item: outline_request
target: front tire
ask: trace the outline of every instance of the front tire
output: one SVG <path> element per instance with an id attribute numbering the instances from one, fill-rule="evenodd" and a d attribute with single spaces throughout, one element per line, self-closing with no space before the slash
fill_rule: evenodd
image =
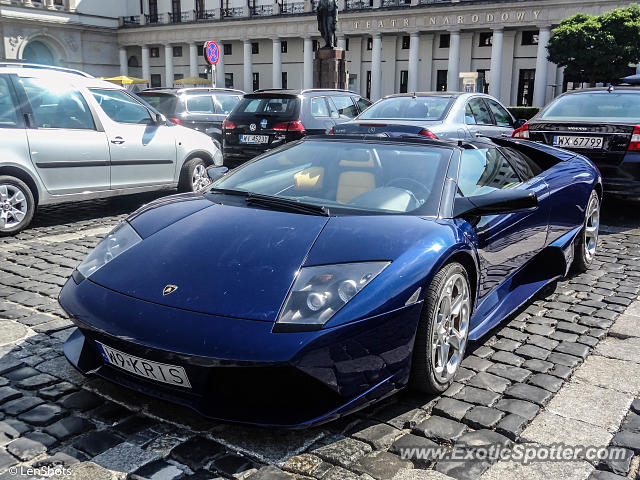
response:
<path id="1" fill-rule="evenodd" d="M 425 297 L 425 302 L 417 330 L 410 379 L 410 386 L 425 393 L 440 393 L 446 390 L 451 384 L 459 366 L 462 361 L 468 340 L 469 324 L 471 309 L 471 292 L 467 272 L 461 264 L 453 262 L 447 265 L 438 272 L 431 283 Z"/>
<path id="2" fill-rule="evenodd" d="M 193 158 L 184 163 L 182 168 L 178 185 L 178 190 L 181 192 L 196 192 L 201 190 L 211 183 L 206 170 L 207 166 L 204 160 L 200 158 Z"/>
<path id="3" fill-rule="evenodd" d="M 592 265 L 596 255 L 598 238 L 600 221 L 600 199 L 597 192 L 593 190 L 590 195 L 585 212 L 585 217 L 582 229 L 575 244 L 573 267 L 576 272 L 581 273 L 587 271 Z"/>
<path id="4" fill-rule="evenodd" d="M 16 234 L 28 226 L 32 220 L 35 213 L 36 206 L 33 194 L 28 186 L 21 180 L 17 178 L 9 176 L 0 176 L 0 236 L 7 236 Z"/>

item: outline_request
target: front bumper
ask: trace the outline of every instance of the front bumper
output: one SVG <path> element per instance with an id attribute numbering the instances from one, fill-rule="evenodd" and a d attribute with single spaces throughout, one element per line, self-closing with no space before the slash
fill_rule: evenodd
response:
<path id="1" fill-rule="evenodd" d="M 77 285 L 71 278 L 60 293 L 60 304 L 79 328 L 65 343 L 64 352 L 69 361 L 81 372 L 96 375 L 145 394 L 190 407 L 207 417 L 228 421 L 289 428 L 303 427 L 329 421 L 364 407 L 402 388 L 408 380 L 414 337 L 422 303 L 413 304 L 391 312 L 333 328 L 313 332 L 272 333 L 273 323 L 209 315 L 162 306 L 117 293 L 86 280 Z M 151 381 L 105 363 L 96 346 L 96 340 L 132 355 L 158 362 L 183 366 L 191 382 L 191 389 Z"/>

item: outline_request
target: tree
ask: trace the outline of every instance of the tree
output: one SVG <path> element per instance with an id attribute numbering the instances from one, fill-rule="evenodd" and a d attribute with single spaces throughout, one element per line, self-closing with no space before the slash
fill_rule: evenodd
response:
<path id="1" fill-rule="evenodd" d="M 626 8 L 615 9 L 597 16 L 580 13 L 562 21 L 554 30 L 548 46 L 548 59 L 552 62 L 565 67 L 565 75 L 592 83 L 613 82 L 627 75 L 629 65 L 640 63 L 640 6 L 635 3 Z"/>

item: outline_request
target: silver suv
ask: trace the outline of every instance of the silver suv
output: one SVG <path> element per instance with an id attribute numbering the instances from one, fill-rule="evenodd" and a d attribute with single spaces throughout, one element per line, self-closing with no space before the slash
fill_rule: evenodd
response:
<path id="1" fill-rule="evenodd" d="M 205 168 L 210 165 L 222 165 L 222 154 L 208 135 L 171 123 L 152 107 L 118 86 L 92 77 L 49 69 L 38 69 L 4 66 L 0 70 L 0 235 L 16 234 L 30 223 L 38 205 L 68 202 L 177 187 L 181 191 L 195 191 L 210 183 Z"/>

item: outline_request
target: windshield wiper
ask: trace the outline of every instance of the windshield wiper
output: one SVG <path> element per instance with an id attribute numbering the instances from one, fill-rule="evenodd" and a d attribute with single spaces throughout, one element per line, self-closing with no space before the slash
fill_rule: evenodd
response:
<path id="1" fill-rule="evenodd" d="M 221 188 L 213 188 L 209 190 L 212 193 L 226 194 L 231 195 L 245 197 L 247 205 L 254 205 L 268 207 L 272 207 L 283 210 L 311 215 L 330 216 L 330 212 L 326 207 L 304 203 L 291 199 L 286 198 L 254 193 L 245 191 Z"/>
<path id="2" fill-rule="evenodd" d="M 220 188 L 212 187 L 214 188 L 209 189 L 210 194 L 211 193 L 215 193 L 240 196 L 246 197 L 250 195 L 250 192 L 239 190 Z"/>

